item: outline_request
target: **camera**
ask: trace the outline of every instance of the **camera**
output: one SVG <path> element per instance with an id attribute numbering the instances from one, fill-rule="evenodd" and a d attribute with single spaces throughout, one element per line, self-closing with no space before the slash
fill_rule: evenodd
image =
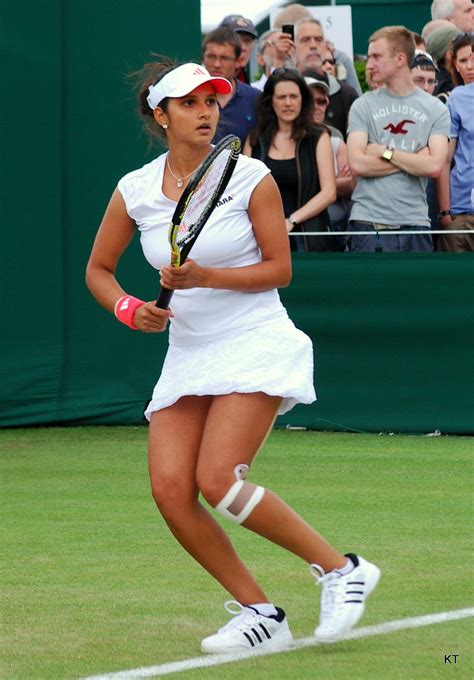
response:
<path id="1" fill-rule="evenodd" d="M 290 34 L 292 40 L 294 41 L 294 25 L 292 24 L 284 24 L 283 26 L 282 24 L 281 30 L 283 33 Z"/>

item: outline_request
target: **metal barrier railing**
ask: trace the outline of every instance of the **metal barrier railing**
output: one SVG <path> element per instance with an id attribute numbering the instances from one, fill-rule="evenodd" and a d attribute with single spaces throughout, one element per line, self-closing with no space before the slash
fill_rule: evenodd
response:
<path id="1" fill-rule="evenodd" d="M 406 235 L 421 234 L 426 234 L 430 235 L 437 234 L 443 235 L 466 234 L 474 234 L 474 229 L 466 230 L 457 229 L 449 230 L 433 230 L 429 229 L 423 230 L 417 230 L 390 229 L 374 230 L 376 229 L 368 231 L 311 231 L 299 232 L 293 231 L 289 232 L 289 236 L 338 236 L 363 235 L 378 235 L 382 236 L 387 235 L 393 235 L 402 234 Z"/>

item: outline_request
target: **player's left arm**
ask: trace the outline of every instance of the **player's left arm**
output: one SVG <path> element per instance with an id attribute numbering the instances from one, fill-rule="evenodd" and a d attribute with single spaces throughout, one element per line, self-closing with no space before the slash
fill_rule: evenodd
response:
<path id="1" fill-rule="evenodd" d="M 427 146 L 415 153 L 394 149 L 393 155 L 390 162 L 396 167 L 409 174 L 416 176 L 436 178 L 440 175 L 442 169 L 446 162 L 448 151 L 448 138 L 440 134 L 434 134 L 429 137 Z"/>

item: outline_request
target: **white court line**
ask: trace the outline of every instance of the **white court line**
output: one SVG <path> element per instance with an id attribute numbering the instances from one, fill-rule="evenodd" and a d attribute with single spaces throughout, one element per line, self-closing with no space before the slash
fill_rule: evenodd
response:
<path id="1" fill-rule="evenodd" d="M 216 666 L 248 659 L 253 657 L 292 652 L 303 648 L 317 646 L 318 644 L 313 637 L 294 640 L 291 646 L 283 649 L 275 650 L 266 650 L 203 656 L 155 666 L 145 667 L 86 677 L 82 680 L 135 680 L 159 677 L 198 668 L 202 668 Z M 468 618 L 474 616 L 474 608 L 466 608 L 457 610 L 416 617 L 401 619 L 356 629 L 344 636 L 341 640 L 355 640 L 378 635 L 382 635 L 404 630 Z"/>

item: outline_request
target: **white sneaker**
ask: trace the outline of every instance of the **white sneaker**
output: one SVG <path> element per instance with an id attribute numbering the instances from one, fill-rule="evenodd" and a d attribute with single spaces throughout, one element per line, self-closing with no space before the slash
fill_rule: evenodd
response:
<path id="1" fill-rule="evenodd" d="M 353 554 L 348 554 L 347 557 L 354 563 L 355 567 L 349 574 L 343 575 L 336 570 L 326 574 L 320 566 L 315 564 L 310 565 L 310 571 L 322 587 L 320 620 L 318 626 L 315 630 L 315 638 L 322 643 L 330 643 L 338 641 L 356 625 L 364 613 L 366 599 L 375 588 L 380 578 L 381 572 L 377 566 Z"/>
<path id="2" fill-rule="evenodd" d="M 226 610 L 234 616 L 224 627 L 220 628 L 216 634 L 209 636 L 202 640 L 201 647 L 202 652 L 209 653 L 218 653 L 241 652 L 259 649 L 279 649 L 289 645 L 293 640 L 284 611 L 276 606 L 277 615 L 268 617 L 260 614 L 251 607 L 245 607 L 236 601 L 232 600 L 225 603 Z M 233 606 L 238 607 L 236 611 Z"/>

